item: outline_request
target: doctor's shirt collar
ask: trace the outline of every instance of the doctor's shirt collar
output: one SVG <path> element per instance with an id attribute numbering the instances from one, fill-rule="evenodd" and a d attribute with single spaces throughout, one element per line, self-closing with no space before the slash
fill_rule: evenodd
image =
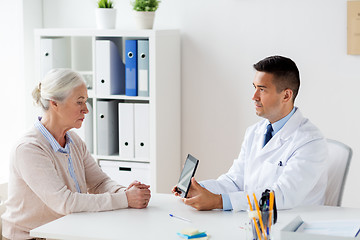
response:
<path id="1" fill-rule="evenodd" d="M 294 107 L 290 113 L 286 116 L 278 121 L 272 124 L 273 131 L 272 133 L 273 137 L 287 122 L 292 116 L 295 112 L 297 109 L 297 107 Z M 268 125 L 270 122 L 271 121 L 268 121 Z"/>

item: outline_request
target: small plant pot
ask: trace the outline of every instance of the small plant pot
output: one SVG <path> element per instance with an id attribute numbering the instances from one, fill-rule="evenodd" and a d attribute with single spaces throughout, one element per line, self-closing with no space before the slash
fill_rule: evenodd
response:
<path id="1" fill-rule="evenodd" d="M 97 28 L 100 29 L 114 29 L 116 24 L 116 9 L 112 8 L 97 8 L 95 13 L 96 15 L 96 20 Z"/>
<path id="2" fill-rule="evenodd" d="M 136 23 L 137 28 L 140 29 L 152 29 L 153 27 L 155 15 L 155 11 L 150 12 L 134 11 L 134 16 Z"/>

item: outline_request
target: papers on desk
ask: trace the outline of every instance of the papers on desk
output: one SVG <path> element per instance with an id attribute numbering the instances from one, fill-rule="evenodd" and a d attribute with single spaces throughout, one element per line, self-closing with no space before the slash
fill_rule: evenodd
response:
<path id="1" fill-rule="evenodd" d="M 305 222 L 298 216 L 293 220 L 281 230 L 280 234 L 282 240 L 301 240 L 305 239 L 314 240 L 341 240 L 360 239 L 360 233 L 359 235 L 360 227 L 360 219 L 356 220 L 341 220 L 309 222 Z"/>
<path id="2" fill-rule="evenodd" d="M 338 220 L 340 221 L 332 221 L 310 222 L 303 222 L 297 230 L 297 232 L 326 235 L 334 236 L 347 237 L 355 237 L 358 235 L 360 228 L 360 220 L 354 221 L 344 221 Z"/>

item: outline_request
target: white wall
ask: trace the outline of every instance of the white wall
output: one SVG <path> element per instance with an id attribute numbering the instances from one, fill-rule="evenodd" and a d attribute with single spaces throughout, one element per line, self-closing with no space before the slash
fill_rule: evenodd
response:
<path id="1" fill-rule="evenodd" d="M 356 137 L 360 135 L 360 127 L 358 123 L 360 112 L 358 97 L 360 56 L 350 56 L 346 54 L 346 1 L 342 0 L 305 0 L 301 1 L 277 0 L 162 0 L 155 21 L 154 28 L 179 28 L 182 33 L 182 160 L 189 152 L 201 159 L 197 176 L 199 180 L 216 177 L 228 170 L 232 163 L 233 159 L 237 157 L 246 127 L 260 119 L 255 116 L 251 98 L 253 90 L 252 83 L 254 72 L 251 65 L 266 56 L 278 54 L 290 57 L 297 63 L 301 73 L 301 88 L 296 105 L 300 107 L 304 115 L 310 118 L 323 132 L 327 137 L 342 141 L 353 148 L 354 153 L 343 201 L 344 206 L 357 207 L 359 174 L 356 174 L 360 167 L 359 156 L 360 145 Z M 79 0 L 44 0 L 44 27 L 95 27 L 94 10 L 97 1 Z M 130 29 L 135 26 L 131 13 L 130 1 L 119 1 L 115 1 L 118 12 L 117 28 Z"/>
<path id="2" fill-rule="evenodd" d="M 11 148 L 13 143 L 19 135 L 18 128 L 23 129 L 23 120 L 25 117 L 23 104 L 24 102 L 23 93 L 24 89 L 23 72 L 23 36 L 22 31 L 23 27 L 22 20 L 22 1 L 18 0 L 12 1 L 12 7 L 17 10 L 16 14 L 8 9 L 3 7 L 0 8 L 0 27 L 1 31 L 0 40 L 0 54 L 1 84 L 0 105 L 1 111 L 0 124 L 2 127 L 2 136 L 0 139 L 0 151 L 2 156 L 0 160 L 0 179 L 7 179 L 8 173 L 8 162 Z"/>
<path id="3" fill-rule="evenodd" d="M 33 121 L 28 119 L 26 113 L 32 111 L 32 107 L 31 94 L 27 91 L 29 84 L 33 79 L 33 48 L 34 44 L 33 39 L 33 31 L 34 27 L 42 27 L 42 7 L 41 0 L 34 0 L 30 1 L 24 0 L 15 0 L 11 2 L 11 11 L 5 7 L 0 7 L 0 27 L 1 31 L 0 38 L 0 63 L 1 83 L 0 106 L 1 112 L 0 123 L 1 128 L 0 149 L 1 154 L 0 165 L 0 179 L 7 179 L 8 175 L 8 164 L 11 150 L 16 140 L 23 134 L 25 130 Z"/>

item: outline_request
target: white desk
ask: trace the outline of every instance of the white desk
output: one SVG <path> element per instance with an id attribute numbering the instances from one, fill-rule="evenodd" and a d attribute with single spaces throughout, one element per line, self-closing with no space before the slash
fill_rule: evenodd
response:
<path id="1" fill-rule="evenodd" d="M 246 212 L 237 212 L 216 210 L 210 211 L 198 211 L 182 203 L 180 199 L 170 194 L 153 194 L 147 209 L 123 209 L 114 211 L 90 213 L 79 213 L 71 214 L 32 230 L 30 233 L 32 237 L 38 237 L 54 239 L 95 239 L 99 240 L 112 239 L 132 239 L 136 240 L 153 239 L 179 240 L 180 238 L 175 234 L 185 228 L 194 227 L 200 230 L 205 230 L 212 237 L 209 239 L 220 240 L 245 239 L 245 231 L 240 228 L 248 220 Z M 299 214 L 304 221 L 339 219 L 360 219 L 360 209 L 354 209 L 322 206 L 322 207 L 306 207 L 290 210 L 278 211 L 278 222 L 273 228 L 273 234 L 274 238 L 279 239 L 279 230 Z M 170 217 L 169 213 L 191 220 L 191 224 L 185 221 Z"/>

